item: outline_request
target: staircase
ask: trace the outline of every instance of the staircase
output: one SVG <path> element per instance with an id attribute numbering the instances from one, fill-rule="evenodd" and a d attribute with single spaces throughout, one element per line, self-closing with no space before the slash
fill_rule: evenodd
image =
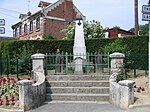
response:
<path id="1" fill-rule="evenodd" d="M 46 101 L 49 102 L 74 102 L 72 103 L 81 102 L 89 103 L 96 102 L 102 103 L 110 101 L 109 100 L 109 75 L 50 75 L 46 76 Z"/>

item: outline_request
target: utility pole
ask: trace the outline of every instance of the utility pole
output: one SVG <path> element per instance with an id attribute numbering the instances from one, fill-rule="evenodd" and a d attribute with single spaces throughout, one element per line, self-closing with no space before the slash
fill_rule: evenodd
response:
<path id="1" fill-rule="evenodd" d="M 138 0 L 134 0 L 135 6 L 135 35 L 138 36 L 139 29 L 138 18 Z M 150 1 L 149 0 L 149 2 L 150 2 Z"/>
<path id="2" fill-rule="evenodd" d="M 149 0 L 148 5 L 150 5 L 150 0 Z"/>
<path id="3" fill-rule="evenodd" d="M 148 64 L 149 66 L 148 79 L 149 86 L 148 84 L 149 91 L 150 93 L 150 20 L 149 22 L 149 45 L 148 43 L 149 47 L 149 51 L 148 49 L 149 55 L 148 54 L 149 59 L 148 57 L 149 63 Z M 149 0 L 148 4 L 150 7 L 150 0 Z"/>

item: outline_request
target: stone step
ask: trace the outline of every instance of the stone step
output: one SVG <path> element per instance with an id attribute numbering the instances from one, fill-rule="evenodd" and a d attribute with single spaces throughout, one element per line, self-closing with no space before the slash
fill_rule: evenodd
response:
<path id="1" fill-rule="evenodd" d="M 81 104 L 89 104 L 87 103 L 94 104 L 110 104 L 109 101 L 62 101 L 56 100 L 58 101 L 45 101 L 44 104 L 54 104 L 58 103 L 56 104 L 60 103 L 61 105 L 61 103 L 66 104 L 76 104 L 74 103 Z"/>
<path id="2" fill-rule="evenodd" d="M 66 81 L 71 80 L 71 81 L 78 80 L 96 80 L 94 81 L 98 80 L 96 81 L 103 80 L 109 80 L 110 75 L 47 75 L 46 78 L 47 81 L 64 81 L 68 80 Z"/>
<path id="3" fill-rule="evenodd" d="M 109 87 L 47 87 L 46 90 L 47 93 L 55 94 L 56 93 L 86 93 L 89 94 L 87 93 L 98 94 L 109 94 Z"/>
<path id="4" fill-rule="evenodd" d="M 109 101 L 109 94 L 46 94 L 46 100 L 49 101 Z"/>
<path id="5" fill-rule="evenodd" d="M 50 82 L 46 81 L 46 87 L 109 87 L 109 81 L 48 81 Z"/>

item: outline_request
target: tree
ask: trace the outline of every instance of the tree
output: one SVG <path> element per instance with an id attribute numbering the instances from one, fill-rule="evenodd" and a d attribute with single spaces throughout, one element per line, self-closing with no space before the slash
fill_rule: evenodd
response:
<path id="1" fill-rule="evenodd" d="M 119 26 L 115 26 L 112 28 L 117 29 L 121 29 Z"/>
<path id="2" fill-rule="evenodd" d="M 146 25 L 140 25 L 139 28 L 139 35 L 148 35 L 149 33 L 149 24 L 144 24 Z M 128 31 L 134 32 L 135 30 L 135 28 L 132 28 Z"/>
<path id="3" fill-rule="evenodd" d="M 56 39 L 51 35 L 53 34 L 48 33 L 50 34 L 45 34 L 43 37 L 44 40 L 51 40 Z"/>
<path id="4" fill-rule="evenodd" d="M 100 22 L 94 20 L 89 22 L 88 21 L 84 22 L 83 21 L 84 33 L 85 39 L 96 38 L 104 38 L 105 37 L 104 33 L 104 29 L 101 25 Z M 74 39 L 75 33 L 75 22 L 73 22 L 69 24 L 66 29 L 65 29 L 62 31 L 66 34 L 65 35 L 64 39 Z"/>

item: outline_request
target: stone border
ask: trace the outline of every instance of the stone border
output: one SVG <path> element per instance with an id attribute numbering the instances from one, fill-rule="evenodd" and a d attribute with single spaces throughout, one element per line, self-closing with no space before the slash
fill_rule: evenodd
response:
<path id="1" fill-rule="evenodd" d="M 110 81 L 109 79 L 110 86 L 109 91 L 110 89 L 110 96 L 109 94 L 110 98 L 109 99 L 110 103 L 114 104 L 116 106 L 124 109 L 128 109 L 130 105 L 134 103 L 134 91 L 133 86 L 135 83 L 134 81 L 126 80 L 121 81 L 117 83 L 116 79 L 123 66 L 123 60 L 125 56 L 124 54 L 120 53 L 116 52 L 118 53 L 114 53 L 110 55 L 111 61 L 111 72 Z"/>
<path id="2" fill-rule="evenodd" d="M 22 109 L 10 109 L 0 108 L 0 112 L 24 112 L 24 110 Z"/>
<path id="3" fill-rule="evenodd" d="M 33 109 L 38 107 L 45 101 L 46 89 L 45 77 L 44 70 L 44 56 L 45 58 L 44 54 L 43 54 L 37 53 L 39 54 L 35 54 L 31 56 L 32 60 L 32 79 L 36 81 L 38 81 L 34 84 L 33 85 L 31 80 L 24 80 L 18 81 L 19 89 L 19 108 L 23 109 L 25 111 Z"/>

